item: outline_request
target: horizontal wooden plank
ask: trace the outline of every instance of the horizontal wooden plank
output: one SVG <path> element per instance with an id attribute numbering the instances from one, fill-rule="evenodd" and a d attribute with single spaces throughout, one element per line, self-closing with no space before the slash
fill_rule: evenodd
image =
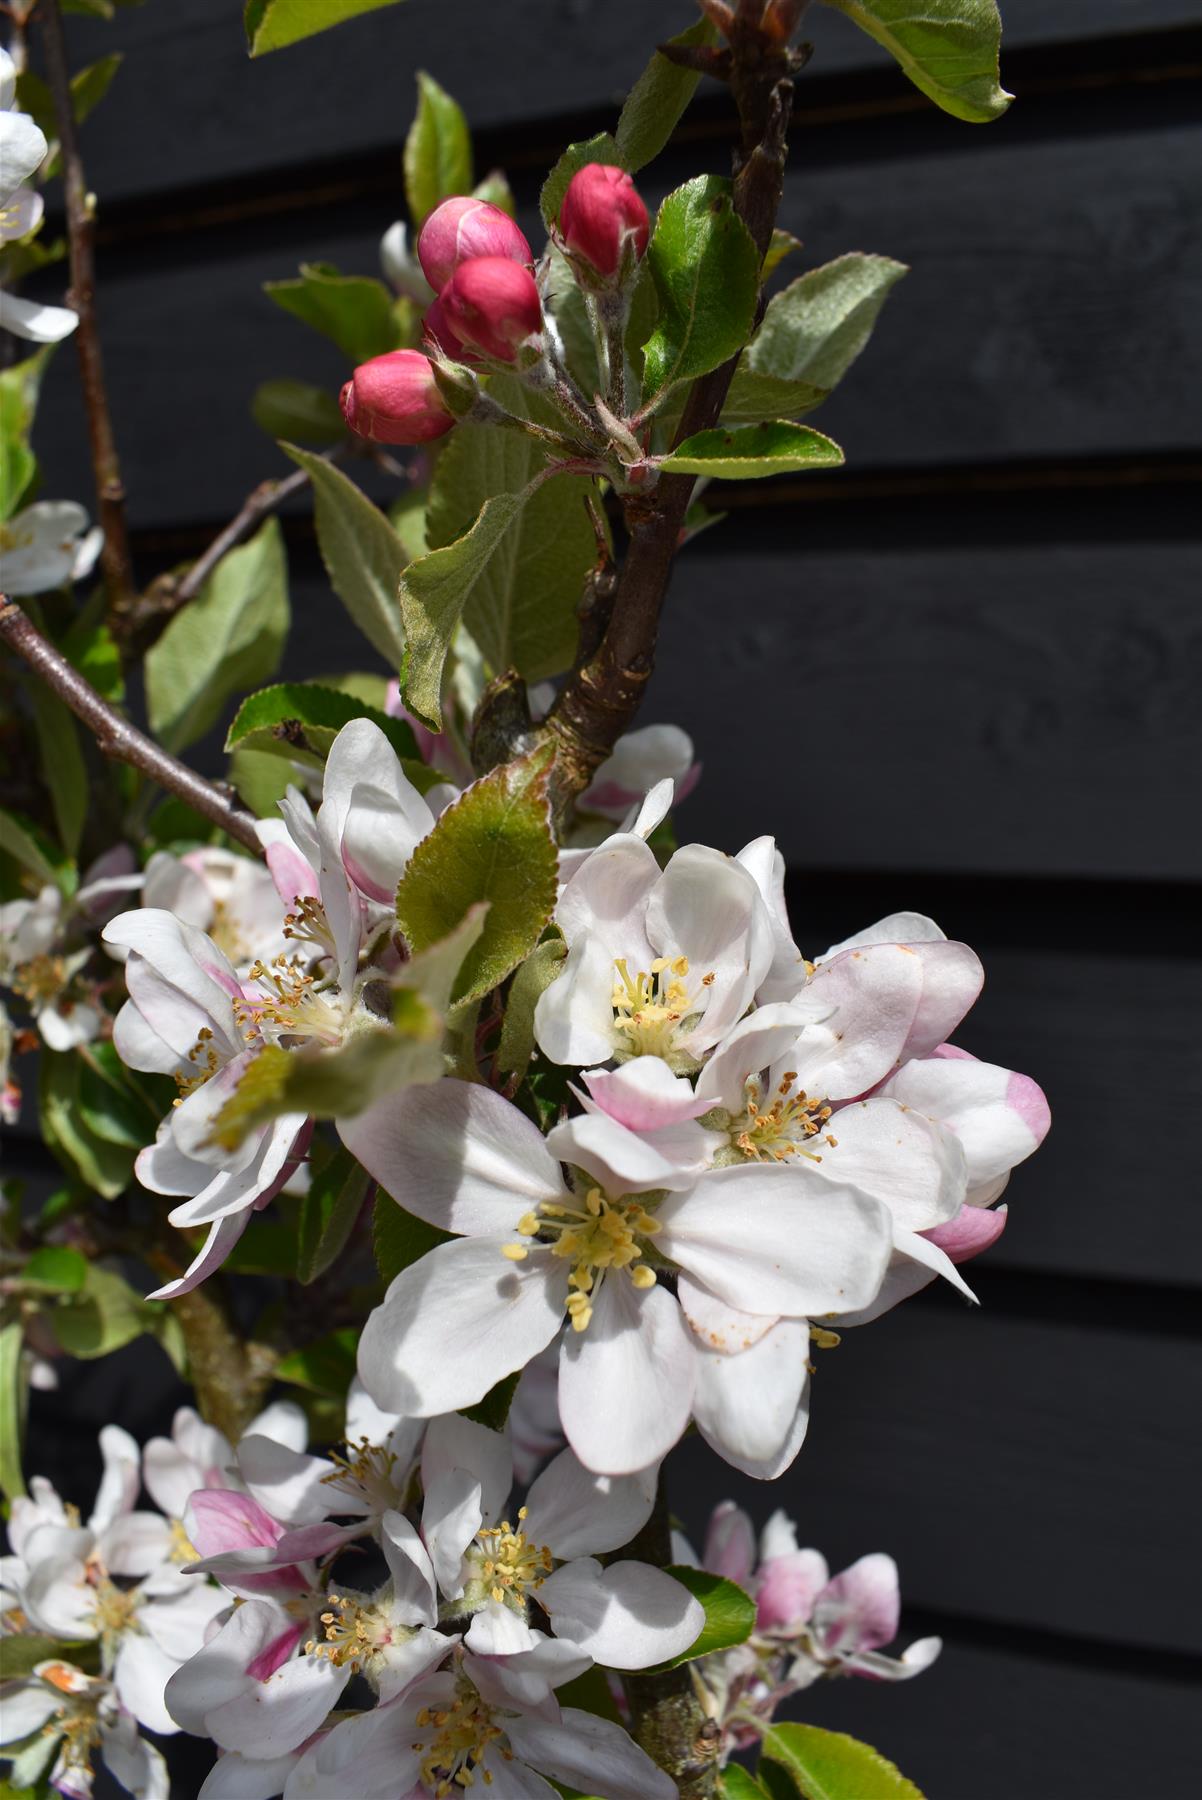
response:
<path id="1" fill-rule="evenodd" d="M 412 71 L 425 67 L 455 93 L 479 129 L 530 128 L 566 113 L 616 105 L 639 72 L 654 42 L 689 24 L 697 13 L 687 0 L 660 0 L 651 17 L 644 0 L 578 0 L 549 7 L 546 0 L 511 0 L 504 6 L 418 0 L 253 63 L 247 59 L 236 13 L 214 8 L 211 0 L 173 0 L 171 5 L 124 11 L 112 25 L 71 20 L 73 53 L 83 62 L 119 46 L 131 54 L 107 128 L 102 114 L 88 132 L 89 179 L 106 201 L 185 184 L 208 183 L 398 142 L 412 110 Z M 1102 0 L 1085 8 L 1076 0 L 1009 0 L 1005 8 L 1006 49 L 1197 23 L 1192 0 Z M 814 6 L 805 20 L 805 36 L 815 44 L 814 75 L 887 66 L 889 58 L 841 14 Z M 899 73 L 896 91 L 908 91 Z"/>
<path id="2" fill-rule="evenodd" d="M 894 1686 L 849 1680 L 823 1684 L 795 1697 L 780 1714 L 857 1736 L 875 1745 L 933 1800 L 1128 1800 L 1135 1794 L 1161 1800 L 1192 1800 L 1202 1782 L 1202 1736 L 1197 1729 L 1196 1683 L 1188 1679 L 1149 1678 L 1135 1653 L 1128 1669 L 1077 1667 L 1022 1649 L 983 1649 L 958 1643 L 952 1629 L 938 1664 L 918 1679 Z M 987 1524 L 977 1542 L 989 1542 Z"/>
<path id="3" fill-rule="evenodd" d="M 1194 128 L 1005 146 L 983 133 L 957 156 L 892 159 L 887 182 L 876 163 L 849 162 L 796 173 L 787 186 L 783 220 L 807 239 L 806 262 L 819 263 L 856 246 L 895 255 L 911 264 L 860 364 L 816 420 L 845 446 L 851 468 L 911 469 L 1022 456 L 1047 458 L 1189 449 L 1196 442 L 1202 353 L 1191 324 L 1202 304 L 1202 253 L 1187 224 L 1201 160 Z M 390 208 L 372 199 L 250 222 L 227 233 L 174 234 L 141 251 L 108 247 L 100 258 L 101 330 L 133 523 L 144 527 L 223 518 L 276 461 L 246 412 L 257 383 L 288 372 L 336 390 L 348 372 L 341 354 L 273 306 L 260 291 L 263 281 L 290 275 L 304 259 L 326 259 L 351 272 L 374 272 Z M 37 437 L 51 493 L 86 496 L 91 487 L 70 350 L 56 357 L 45 386 Z M 692 172 L 683 161 L 665 180 Z M 1154 292 L 1154 328 L 1145 309 Z"/>
<path id="4" fill-rule="evenodd" d="M 1196 1517 L 1202 1498 L 1202 1451 L 1195 1425 L 1202 1405 L 1202 1361 L 1194 1344 L 1130 1331 L 1087 1330 L 969 1311 L 949 1289 L 942 1303 L 911 1302 L 817 1356 L 809 1438 L 792 1470 L 774 1484 L 742 1493 L 761 1521 L 777 1506 L 799 1520 L 804 1542 L 820 1547 L 836 1570 L 870 1550 L 887 1549 L 900 1565 L 903 1596 L 913 1606 L 1131 1645 L 1194 1652 L 1202 1648 L 1202 1573 L 1196 1553 Z M 689 1439 L 672 1454 L 668 1492 L 689 1521 L 703 1521 L 712 1505 L 739 1488 L 700 1440 Z"/>

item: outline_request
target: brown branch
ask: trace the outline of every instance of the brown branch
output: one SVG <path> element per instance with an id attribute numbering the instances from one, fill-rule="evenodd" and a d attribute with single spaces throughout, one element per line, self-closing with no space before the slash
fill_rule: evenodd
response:
<path id="1" fill-rule="evenodd" d="M 48 82 L 52 94 L 60 143 L 66 208 L 71 284 L 68 300 L 80 318 L 75 334 L 97 498 L 98 521 L 105 535 L 101 559 L 110 619 L 119 640 L 134 590 L 125 516 L 125 497 L 106 390 L 95 303 L 94 206 L 88 191 L 78 141 L 60 5 L 60 0 L 43 0 L 42 35 Z"/>
<path id="2" fill-rule="evenodd" d="M 9 645 L 89 729 L 103 754 L 128 764 L 192 806 L 194 810 L 251 851 L 262 854 L 253 817 L 239 803 L 155 743 L 110 706 L 37 629 L 19 606 L 0 594 L 0 639 Z"/>
<path id="3" fill-rule="evenodd" d="M 572 671 L 545 726 L 557 743 L 555 791 L 560 808 L 582 790 L 635 716 L 653 667 L 659 620 L 695 479 L 692 475 L 663 475 L 648 497 L 628 497 L 624 508 L 629 541 L 618 582 L 609 626 L 599 647 Z M 732 29 L 730 83 L 739 108 L 743 136 L 734 181 L 734 204 L 762 259 L 769 245 L 781 196 L 792 93 L 791 74 L 799 58 L 747 16 L 759 10 L 752 0 Z M 738 361 L 737 356 L 693 384 L 674 441 L 716 424 Z"/>

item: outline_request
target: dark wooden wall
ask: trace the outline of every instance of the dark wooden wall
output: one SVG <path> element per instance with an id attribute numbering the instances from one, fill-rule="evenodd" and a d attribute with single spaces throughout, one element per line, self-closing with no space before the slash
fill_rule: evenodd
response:
<path id="1" fill-rule="evenodd" d="M 760 1518 L 783 1504 L 836 1565 L 885 1547 L 901 1564 L 908 1635 L 939 1629 L 948 1645 L 937 1669 L 905 1689 L 844 1684 L 807 1695 L 806 1714 L 874 1740 L 937 1800 L 1193 1800 L 1202 1766 L 1195 1692 L 1200 1660 L 1197 1296 L 1202 1273 L 1197 1144 L 1198 826 L 1199 518 L 1185 506 L 1199 471 L 1199 129 L 1188 80 L 1202 61 L 1194 0 L 1002 0 L 1013 110 L 988 129 L 939 115 L 840 17 L 816 7 L 783 217 L 815 263 L 851 248 L 887 253 L 913 264 L 862 361 L 819 420 L 848 450 L 846 472 L 730 493 L 730 518 L 680 562 L 650 717 L 677 719 L 694 734 L 707 771 L 680 829 L 730 848 L 772 829 L 788 854 L 797 934 L 815 948 L 894 906 L 923 908 L 984 953 L 989 986 L 962 1039 L 975 1052 L 1032 1072 L 1048 1090 L 1056 1124 L 1046 1149 L 1012 1184 L 1010 1229 L 975 1277 L 984 1306 L 970 1317 L 950 1291 L 931 1292 L 821 1360 L 810 1444 L 777 1489 L 756 1489 L 687 1445 L 679 1454 L 678 1506 L 694 1530 L 711 1500 L 735 1492 Z M 419 65 L 457 92 L 477 126 L 480 163 L 505 162 L 529 216 L 542 172 L 564 142 L 607 124 L 649 41 L 689 21 L 687 0 L 414 0 L 254 66 L 244 59 L 233 0 L 156 0 L 110 27 L 76 24 L 81 59 L 120 41 L 131 59 L 86 137 L 89 176 L 101 199 L 100 305 L 137 551 L 146 574 L 198 549 L 280 458 L 247 417 L 255 382 L 286 372 L 335 386 L 346 374 L 336 354 L 268 304 L 258 285 L 313 257 L 374 273 L 379 233 L 401 210 L 398 152 Z M 299 676 L 367 660 L 324 584 L 302 512 L 290 530 L 298 623 L 289 668 Z M 52 494 L 88 494 L 69 346 L 55 360 L 39 434 Z M 727 156 L 727 109 L 711 96 L 646 184 L 659 190 Z M 42 1423 L 82 1453 L 100 1371 L 76 1394 L 40 1404 Z M 141 1352 L 124 1358 L 123 1406 L 136 1430 L 162 1405 Z M 739 708 L 733 753 L 722 729 L 728 702 Z"/>

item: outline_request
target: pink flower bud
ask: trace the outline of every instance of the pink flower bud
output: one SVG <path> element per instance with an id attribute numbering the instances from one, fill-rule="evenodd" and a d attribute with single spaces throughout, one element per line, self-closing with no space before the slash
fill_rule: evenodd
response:
<path id="1" fill-rule="evenodd" d="M 542 329 L 542 308 L 537 286 L 531 272 L 521 264 L 502 257 L 479 257 L 460 264 L 439 296 L 443 315 L 457 336 L 490 357 L 503 361 L 512 362 L 520 345 Z"/>
<path id="2" fill-rule="evenodd" d="M 423 327 L 426 338 L 436 349 L 452 360 L 471 365 L 479 362 L 479 355 L 471 346 L 463 342 L 448 320 L 445 309 L 440 298 L 436 298 L 426 310 L 423 320 Z"/>
<path id="3" fill-rule="evenodd" d="M 641 258 L 647 247 L 649 232 L 648 212 L 629 175 L 617 167 L 593 162 L 580 169 L 569 183 L 560 209 L 559 230 L 568 249 L 588 262 L 599 274 L 611 278 L 619 272 L 628 242 L 633 245 L 634 258 Z"/>
<path id="4" fill-rule="evenodd" d="M 497 206 L 468 196 L 448 198 L 427 219 L 418 238 L 417 253 L 425 276 L 436 290 L 443 288 L 461 264 L 471 259 L 499 257 L 523 264 L 532 264 L 533 256 L 529 243 L 514 221 Z"/>
<path id="5" fill-rule="evenodd" d="M 340 394 L 341 409 L 348 426 L 359 435 L 381 443 L 415 444 L 442 436 L 456 421 L 440 395 L 429 359 L 417 350 L 403 349 L 382 354 L 359 366 Z"/>

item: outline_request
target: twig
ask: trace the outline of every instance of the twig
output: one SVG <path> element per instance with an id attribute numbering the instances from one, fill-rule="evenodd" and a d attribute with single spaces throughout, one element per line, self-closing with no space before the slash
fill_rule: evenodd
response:
<path id="1" fill-rule="evenodd" d="M 48 81 L 53 99 L 62 160 L 68 236 L 71 285 L 68 300 L 80 318 L 75 337 L 81 375 L 100 524 L 104 534 L 101 562 L 111 623 L 120 641 L 134 590 L 125 516 L 125 497 L 106 390 L 96 312 L 94 248 L 95 220 L 79 149 L 60 4 L 60 0 L 43 0 L 42 33 Z"/>
<path id="2" fill-rule="evenodd" d="M 311 482 L 308 471 L 300 467 L 284 478 L 263 480 L 250 494 L 237 514 L 215 538 L 173 587 L 173 610 L 187 604 L 197 596 L 220 559 L 252 532 L 256 525 L 291 495 L 304 489 Z"/>
<path id="3" fill-rule="evenodd" d="M 228 795 L 171 755 L 122 717 L 41 634 L 18 605 L 0 595 L 0 636 L 89 728 L 100 750 L 108 757 L 127 763 L 178 797 L 249 850 L 262 854 L 253 816 Z"/>

